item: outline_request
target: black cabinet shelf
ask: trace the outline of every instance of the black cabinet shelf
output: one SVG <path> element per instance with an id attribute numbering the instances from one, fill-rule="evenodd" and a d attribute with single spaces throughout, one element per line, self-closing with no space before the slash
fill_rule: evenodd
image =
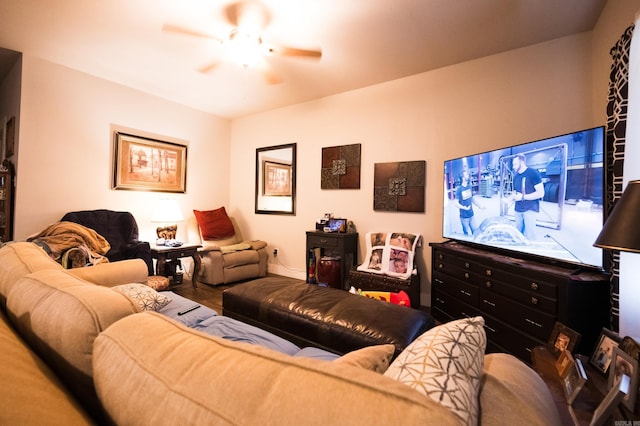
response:
<path id="1" fill-rule="evenodd" d="M 316 231 L 306 231 L 306 255 L 307 281 L 308 283 L 310 254 L 311 250 L 319 249 L 318 261 L 321 256 L 333 256 L 340 257 L 341 269 L 341 275 L 340 288 L 345 290 L 345 278 L 348 271 L 357 265 L 357 257 L 358 233 L 328 233 Z"/>

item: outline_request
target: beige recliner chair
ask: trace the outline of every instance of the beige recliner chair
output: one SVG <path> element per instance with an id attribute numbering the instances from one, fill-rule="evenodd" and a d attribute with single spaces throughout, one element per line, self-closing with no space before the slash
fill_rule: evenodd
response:
<path id="1" fill-rule="evenodd" d="M 201 258 L 201 266 L 197 278 L 198 282 L 214 285 L 225 284 L 248 279 L 263 277 L 267 276 L 267 262 L 268 256 L 266 247 L 268 243 L 259 240 L 249 241 L 243 240 L 239 227 L 234 218 L 230 216 L 235 232 L 233 236 L 222 239 L 203 239 L 196 217 L 192 216 L 186 222 L 189 242 L 201 242 L 202 248 L 198 250 Z"/>

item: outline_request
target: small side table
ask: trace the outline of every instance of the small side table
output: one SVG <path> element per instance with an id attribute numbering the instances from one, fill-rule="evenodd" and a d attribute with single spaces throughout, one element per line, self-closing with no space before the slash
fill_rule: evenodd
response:
<path id="1" fill-rule="evenodd" d="M 156 274 L 159 275 L 169 276 L 166 272 L 166 267 L 167 261 L 174 261 L 181 258 L 188 257 L 192 257 L 194 264 L 194 268 L 192 280 L 192 284 L 194 288 L 197 288 L 197 278 L 201 263 L 200 257 L 198 254 L 198 249 L 202 246 L 198 244 L 184 244 L 178 247 L 170 247 L 151 244 L 151 250 L 152 258 L 157 259 L 156 270 Z"/>

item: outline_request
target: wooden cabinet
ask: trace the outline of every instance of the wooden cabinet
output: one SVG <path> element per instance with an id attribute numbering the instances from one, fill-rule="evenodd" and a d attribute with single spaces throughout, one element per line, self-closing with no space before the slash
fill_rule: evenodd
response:
<path id="1" fill-rule="evenodd" d="M 316 250 L 316 261 L 319 261 L 322 256 L 335 256 L 340 258 L 340 264 L 341 275 L 340 288 L 345 289 L 345 279 L 347 272 L 357 264 L 358 233 L 329 233 L 314 231 L 306 231 L 306 258 L 307 278 L 309 275 L 310 256 L 311 250 Z"/>
<path id="2" fill-rule="evenodd" d="M 603 327 L 609 327 L 609 276 L 603 272 L 518 258 L 492 252 L 453 241 L 442 243 L 430 243 L 432 250 L 432 314 L 436 320 L 444 322 L 460 318 L 480 315 L 484 317 L 488 341 L 487 352 L 509 352 L 526 362 L 531 363 L 531 349 L 546 343 L 557 320 L 582 334 L 582 339 L 576 351 L 590 354 Z"/>
<path id="3" fill-rule="evenodd" d="M 0 167 L 0 242 L 7 242 L 13 240 L 13 183 L 14 177 L 12 164 L 5 160 Z"/>

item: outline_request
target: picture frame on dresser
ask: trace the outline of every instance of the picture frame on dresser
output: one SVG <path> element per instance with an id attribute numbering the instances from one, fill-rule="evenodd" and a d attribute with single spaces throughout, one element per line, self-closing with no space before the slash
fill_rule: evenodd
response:
<path id="1" fill-rule="evenodd" d="M 588 378 L 585 370 L 580 359 L 576 358 L 574 361 L 569 363 L 570 368 L 563 380 L 563 388 L 567 404 L 572 404 L 573 402 L 584 386 Z"/>
<path id="2" fill-rule="evenodd" d="M 603 328 L 589 360 L 589 363 L 598 371 L 604 374 L 608 373 L 609 366 L 611 362 L 613 352 L 613 348 L 618 347 L 622 340 L 622 338 L 616 333 L 606 328 Z"/>
<path id="3" fill-rule="evenodd" d="M 554 325 L 547 344 L 548 350 L 558 358 L 562 354 L 564 350 L 568 350 L 572 354 L 579 342 L 581 337 L 580 333 L 579 333 L 560 322 L 557 321 Z"/>
<path id="4" fill-rule="evenodd" d="M 609 391 L 595 410 L 589 426 L 600 426 L 604 424 L 610 416 L 615 408 L 618 406 L 630 389 L 630 376 L 623 375 L 619 381 Z"/>
<path id="5" fill-rule="evenodd" d="M 635 401 L 638 383 L 638 361 L 618 347 L 614 347 L 613 350 L 611 363 L 609 371 L 608 384 L 609 389 L 613 388 L 621 380 L 622 376 L 627 376 L 630 378 L 629 385 L 629 390 L 622 400 L 622 404 L 633 413 L 635 405 Z"/>

